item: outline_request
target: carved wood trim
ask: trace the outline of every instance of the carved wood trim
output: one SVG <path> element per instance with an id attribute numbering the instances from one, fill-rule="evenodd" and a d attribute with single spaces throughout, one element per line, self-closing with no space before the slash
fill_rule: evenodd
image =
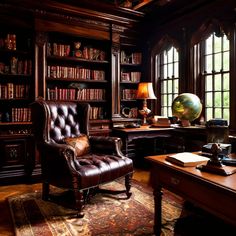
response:
<path id="1" fill-rule="evenodd" d="M 230 34 L 230 30 L 228 26 L 222 22 L 217 19 L 213 19 L 215 18 L 208 20 L 200 26 L 198 30 L 194 33 L 193 34 L 191 38 L 191 45 L 192 47 L 201 41 L 207 39 L 210 35 L 211 33 L 215 32 L 216 34 L 216 36 L 221 36 L 224 34 L 226 35 L 229 40 Z"/>
<path id="2" fill-rule="evenodd" d="M 35 23 L 36 24 L 35 27 L 37 31 L 49 31 L 53 32 L 55 31 L 65 33 L 69 33 L 85 37 L 93 37 L 94 39 L 109 40 L 110 38 L 110 33 L 104 31 L 78 26 L 69 27 L 71 26 L 66 24 L 55 22 L 39 19 L 37 19 Z"/>
<path id="3" fill-rule="evenodd" d="M 152 53 L 153 55 L 156 54 L 160 53 L 162 50 L 167 50 L 171 48 L 173 46 L 178 50 L 180 47 L 180 45 L 178 41 L 167 34 L 163 36 L 154 47 L 153 49 L 152 47 Z"/>

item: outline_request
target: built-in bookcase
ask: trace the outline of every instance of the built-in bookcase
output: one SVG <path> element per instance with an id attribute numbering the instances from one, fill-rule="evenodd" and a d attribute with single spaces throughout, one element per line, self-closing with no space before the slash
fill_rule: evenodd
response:
<path id="1" fill-rule="evenodd" d="M 142 76 L 142 71 L 141 67 L 142 63 L 142 53 L 135 48 L 134 46 L 126 45 L 121 45 L 120 56 L 120 72 L 121 70 L 120 79 L 120 89 L 121 95 L 120 93 L 121 111 L 121 115 L 126 118 L 132 118 L 136 119 L 138 116 L 138 106 L 136 98 L 137 88 Z"/>
<path id="2" fill-rule="evenodd" d="M 90 118 L 92 127 L 96 123 L 104 123 L 104 121 L 110 119 L 111 87 L 109 42 L 107 41 L 95 40 L 68 35 L 69 34 L 53 33 L 48 33 L 46 64 L 46 100 L 78 101 L 90 103 L 91 107 Z M 104 125 L 102 127 L 108 127 Z M 103 130 L 101 127 L 101 133 Z"/>
<path id="3" fill-rule="evenodd" d="M 1 155 L 0 162 L 0 179 L 8 181 L 26 176 L 26 175 L 30 175 L 34 164 L 34 155 L 33 140 L 31 132 L 31 111 L 29 107 L 30 103 L 34 100 L 34 90 L 35 86 L 34 79 L 34 72 L 33 52 L 34 44 L 32 31 L 12 26 L 7 26 L 1 22 L 0 43 L 0 100 L 1 104 L 0 109 L 0 151 Z M 26 166 L 30 167 L 27 170 Z"/>

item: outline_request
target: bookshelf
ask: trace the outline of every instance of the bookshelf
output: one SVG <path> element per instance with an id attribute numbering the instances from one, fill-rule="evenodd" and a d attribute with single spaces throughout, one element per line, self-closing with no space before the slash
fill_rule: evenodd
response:
<path id="1" fill-rule="evenodd" d="M 109 42 L 107 41 L 97 40 L 61 33 L 49 32 L 48 34 L 46 60 L 46 92 L 45 96 L 47 100 L 81 101 L 90 103 L 91 107 L 90 120 L 91 134 L 106 133 L 110 132 L 107 126 L 110 126 L 110 104 L 111 96 L 110 92 L 111 88 Z"/>
<path id="2" fill-rule="evenodd" d="M 141 80 L 142 72 L 142 53 L 133 45 L 121 45 L 120 56 L 120 93 L 121 93 L 120 97 L 121 116 L 131 121 L 137 122 L 138 120 L 138 103 L 136 99 L 136 96 L 138 84 Z"/>
<path id="3" fill-rule="evenodd" d="M 30 175 L 34 164 L 34 156 L 33 139 L 31 131 L 31 112 L 29 105 L 34 99 L 34 86 L 35 88 L 33 72 L 34 71 L 33 52 L 33 37 L 32 31 L 25 29 L 20 29 L 15 26 L 7 26 L 1 22 L 0 45 L 0 100 L 1 104 L 0 109 L 0 150 L 1 154 L 0 163 L 0 179 L 7 181 L 24 177 Z"/>

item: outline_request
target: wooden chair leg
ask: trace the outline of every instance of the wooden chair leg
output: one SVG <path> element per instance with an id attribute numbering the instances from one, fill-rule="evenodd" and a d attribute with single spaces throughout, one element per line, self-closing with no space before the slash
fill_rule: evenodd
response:
<path id="1" fill-rule="evenodd" d="M 84 204 L 83 192 L 82 190 L 74 189 L 75 205 L 75 207 L 77 211 L 77 216 L 78 218 L 82 218 L 84 215 L 84 213 L 82 211 Z"/>
<path id="2" fill-rule="evenodd" d="M 47 201 L 49 197 L 49 183 L 47 182 L 43 182 L 42 186 L 43 184 L 42 189 L 42 199 Z"/>
<path id="3" fill-rule="evenodd" d="M 126 192 L 127 198 L 131 198 L 129 197 L 133 194 L 130 192 L 131 186 L 132 173 L 125 176 L 125 182 Z"/>

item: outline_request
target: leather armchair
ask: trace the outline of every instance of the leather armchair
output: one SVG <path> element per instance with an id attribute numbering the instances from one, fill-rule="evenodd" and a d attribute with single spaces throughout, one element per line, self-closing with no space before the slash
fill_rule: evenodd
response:
<path id="1" fill-rule="evenodd" d="M 93 136 L 89 136 L 89 115 L 90 105 L 86 103 L 73 102 L 51 101 L 38 100 L 31 105 L 32 111 L 32 117 L 35 137 L 41 160 L 43 184 L 43 191 L 42 195 L 43 199 L 47 200 L 49 195 L 49 186 L 52 185 L 57 187 L 69 189 L 73 190 L 75 198 L 75 206 L 78 211 L 78 216 L 83 216 L 82 209 L 86 200 L 89 190 L 96 188 L 102 184 L 113 181 L 121 177 L 125 177 L 125 183 L 127 198 L 130 197 L 131 180 L 133 171 L 133 164 L 132 160 L 124 156 L 121 151 L 121 139 L 117 137 Z M 70 137 L 77 137 L 83 134 L 88 135 L 90 147 L 90 152 L 84 155 L 78 157 L 73 147 L 65 143 L 64 139 Z"/>

